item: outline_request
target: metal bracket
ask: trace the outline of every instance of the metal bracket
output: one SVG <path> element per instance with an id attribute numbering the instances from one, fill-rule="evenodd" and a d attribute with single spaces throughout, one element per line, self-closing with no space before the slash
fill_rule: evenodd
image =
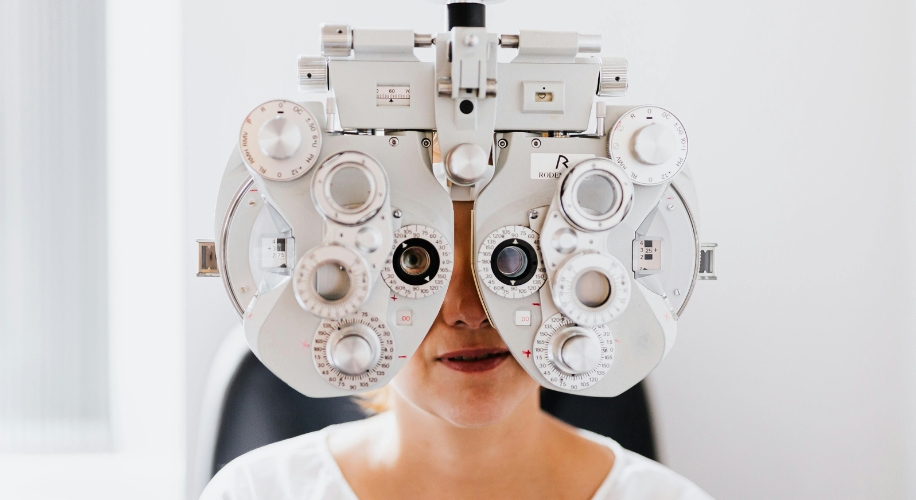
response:
<path id="1" fill-rule="evenodd" d="M 220 277 L 217 265 L 217 261 L 215 241 L 211 240 L 197 240 L 198 246 L 198 268 L 197 277 Z"/>

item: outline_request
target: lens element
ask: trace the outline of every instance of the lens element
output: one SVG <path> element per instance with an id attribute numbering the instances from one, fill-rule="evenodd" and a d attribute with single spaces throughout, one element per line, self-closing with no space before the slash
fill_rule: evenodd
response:
<path id="1" fill-rule="evenodd" d="M 504 276 L 511 278 L 516 278 L 522 275 L 526 270 L 528 263 L 528 258 L 524 251 L 518 247 L 510 246 L 502 249 L 497 256 L 496 262 L 497 268 Z"/>
<path id="2" fill-rule="evenodd" d="M 429 253 L 424 248 L 417 246 L 412 246 L 405 249 L 401 255 L 399 261 L 402 270 L 409 275 L 414 276 L 418 276 L 426 273 L 429 269 L 431 261 Z"/>

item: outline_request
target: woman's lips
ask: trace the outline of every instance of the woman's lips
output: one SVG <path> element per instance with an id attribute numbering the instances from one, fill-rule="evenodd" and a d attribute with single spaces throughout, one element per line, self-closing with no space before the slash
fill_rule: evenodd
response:
<path id="1" fill-rule="evenodd" d="M 482 348 L 480 349 L 470 349 L 455 351 L 443 354 L 438 359 L 447 367 L 454 370 L 462 372 L 481 372 L 490 370 L 495 368 L 508 358 L 510 354 L 508 350 L 504 348 Z"/>

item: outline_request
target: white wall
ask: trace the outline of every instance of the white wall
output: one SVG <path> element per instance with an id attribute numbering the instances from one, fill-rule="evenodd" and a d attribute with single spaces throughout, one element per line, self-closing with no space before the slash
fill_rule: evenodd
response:
<path id="1" fill-rule="evenodd" d="M 916 67 L 909 32 L 916 28 L 911 5 L 902 0 L 880 2 L 759 0 L 741 2 L 668 0 L 619 2 L 569 0 L 561 3 L 511 0 L 488 10 L 488 24 L 492 31 L 512 33 L 520 28 L 573 30 L 604 35 L 604 54 L 623 55 L 631 62 L 629 103 L 658 103 L 676 112 L 690 133 L 692 165 L 698 179 L 704 240 L 719 242 L 719 282 L 699 284 L 681 325 L 680 341 L 650 380 L 663 461 L 720 498 L 801 499 L 916 498 L 916 410 L 913 327 L 908 315 L 914 295 L 905 286 L 916 273 L 903 261 L 912 245 L 914 205 L 905 197 L 907 182 L 915 181 L 907 141 L 915 138 L 912 67 Z M 296 54 L 318 52 L 318 23 L 347 22 L 356 27 L 408 27 L 431 33 L 443 27 L 442 7 L 414 0 L 399 2 L 388 13 L 381 2 L 228 1 L 187 0 L 184 12 L 186 240 L 211 236 L 217 186 L 242 118 L 254 105 L 272 98 L 302 99 L 294 84 Z M 193 457 L 194 434 L 204 376 L 218 340 L 236 321 L 219 280 L 195 279 L 189 271 L 186 284 L 189 457 Z M 193 267 L 193 252 L 187 251 L 188 270 Z"/>

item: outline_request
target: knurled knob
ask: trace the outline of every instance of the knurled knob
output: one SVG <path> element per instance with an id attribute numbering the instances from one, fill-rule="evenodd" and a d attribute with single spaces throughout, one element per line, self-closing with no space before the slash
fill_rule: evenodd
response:
<path id="1" fill-rule="evenodd" d="M 328 57 L 346 57 L 350 56 L 353 45 L 353 33 L 350 25 L 340 24 L 320 24 L 321 35 L 320 42 L 322 55 Z"/>
<path id="2" fill-rule="evenodd" d="M 597 95 L 604 97 L 621 97 L 625 95 L 628 87 L 628 82 L 627 78 L 628 70 L 628 61 L 624 58 L 610 58 L 602 58 Z"/>
<path id="3" fill-rule="evenodd" d="M 355 376 L 366 372 L 372 369 L 378 361 L 380 353 L 378 338 L 370 327 L 362 324 L 352 324 L 334 334 L 328 344 L 328 360 L 335 369 L 345 374 Z"/>
<path id="4" fill-rule="evenodd" d="M 328 74 L 328 62 L 327 58 L 318 56 L 299 56 L 298 61 L 298 81 L 300 91 L 309 92 L 327 92 L 329 89 Z"/>
<path id="5" fill-rule="evenodd" d="M 571 375 L 579 375 L 590 372 L 598 365 L 601 357 L 600 353 L 601 345 L 593 331 L 579 327 L 571 327 L 562 332 L 552 341 L 551 358 L 557 368 Z"/>

